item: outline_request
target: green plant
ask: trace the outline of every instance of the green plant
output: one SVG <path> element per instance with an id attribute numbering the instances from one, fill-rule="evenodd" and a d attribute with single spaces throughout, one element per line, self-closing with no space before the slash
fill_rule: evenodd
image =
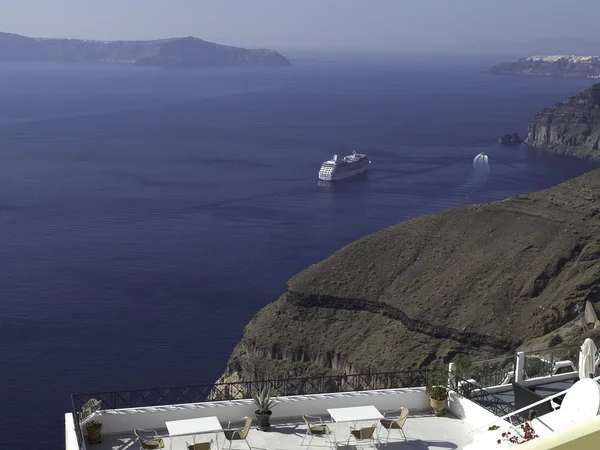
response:
<path id="1" fill-rule="evenodd" d="M 273 407 L 277 405 L 277 402 L 271 398 L 271 393 L 267 388 L 263 388 L 258 394 L 253 394 L 253 399 L 256 406 L 260 412 L 265 413 L 269 412 Z"/>
<path id="2" fill-rule="evenodd" d="M 456 370 L 457 375 L 462 378 L 470 378 L 471 373 L 472 364 L 471 360 L 467 357 L 463 355 L 457 358 L 454 362 Z"/>
<path id="3" fill-rule="evenodd" d="M 448 396 L 448 389 L 447 385 L 448 381 L 448 372 L 446 368 L 435 375 L 430 377 L 429 381 L 426 387 L 426 391 L 429 396 L 434 400 L 438 400 L 443 401 L 447 400 Z"/>
<path id="4" fill-rule="evenodd" d="M 487 428 L 489 429 L 487 430 L 491 431 L 496 430 L 500 428 L 501 427 L 497 425 L 493 425 Z"/>
<path id="5" fill-rule="evenodd" d="M 95 421 L 92 420 L 92 421 L 87 422 L 85 426 L 86 426 L 86 429 L 99 429 L 102 427 L 102 423 Z"/>
<path id="6" fill-rule="evenodd" d="M 436 385 L 434 386 L 428 386 L 427 388 L 427 392 L 432 399 L 435 400 L 442 401 L 447 400 L 448 396 L 448 389 L 444 386 Z"/>

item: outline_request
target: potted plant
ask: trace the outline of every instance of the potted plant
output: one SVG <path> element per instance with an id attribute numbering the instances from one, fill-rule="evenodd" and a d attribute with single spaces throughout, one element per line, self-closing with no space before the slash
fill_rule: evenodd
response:
<path id="1" fill-rule="evenodd" d="M 433 377 L 426 387 L 426 391 L 430 398 L 430 405 L 436 416 L 441 416 L 445 414 L 445 410 L 448 398 L 447 376 L 447 372 L 441 372 L 437 377 Z"/>
<path id="2" fill-rule="evenodd" d="M 87 432 L 88 442 L 92 444 L 94 443 L 101 442 L 101 433 L 102 423 L 93 420 L 86 423 L 85 427 Z"/>
<path id="3" fill-rule="evenodd" d="M 258 394 L 253 394 L 253 399 L 256 406 L 258 408 L 255 412 L 257 420 L 258 429 L 262 431 L 266 431 L 270 426 L 270 417 L 272 413 L 271 409 L 277 404 L 271 397 L 271 393 L 267 388 L 263 388 Z"/>
<path id="4" fill-rule="evenodd" d="M 427 387 L 427 392 L 430 398 L 430 405 L 436 416 L 441 416 L 445 414 L 445 408 L 447 403 L 448 395 L 448 391 L 446 387 L 439 385 Z"/>

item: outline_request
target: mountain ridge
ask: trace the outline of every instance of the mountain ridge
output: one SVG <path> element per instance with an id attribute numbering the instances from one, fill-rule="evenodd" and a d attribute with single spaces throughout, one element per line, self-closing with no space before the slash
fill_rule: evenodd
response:
<path id="1" fill-rule="evenodd" d="M 274 67 L 290 65 L 290 61 L 274 50 L 264 49 L 248 49 L 212 43 L 195 37 L 172 38 L 153 40 L 141 40 L 137 41 L 127 40 L 110 41 L 86 40 L 67 38 L 31 38 L 16 34 L 0 32 L 0 61 L 39 61 L 48 62 L 133 64 L 147 66 L 193 68 L 202 67 L 235 66 L 265 66 Z"/>

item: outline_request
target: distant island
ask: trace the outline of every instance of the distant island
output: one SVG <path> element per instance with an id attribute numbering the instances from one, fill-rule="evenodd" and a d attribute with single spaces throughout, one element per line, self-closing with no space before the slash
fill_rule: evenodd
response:
<path id="1" fill-rule="evenodd" d="M 47 62 L 131 64 L 143 66 L 153 66 L 175 68 L 193 68 L 235 66 L 268 66 L 272 67 L 289 66 L 291 61 L 274 50 L 262 49 L 248 49 L 217 44 L 193 37 L 140 41 L 98 41 L 71 39 L 30 38 L 20 35 L 0 32 L 0 61 L 34 61 Z"/>
<path id="2" fill-rule="evenodd" d="M 540 55 L 521 58 L 515 61 L 498 64 L 490 68 L 486 73 L 502 75 L 519 75 L 542 76 L 576 77 L 583 78 L 600 78 L 600 56 L 549 55 Z"/>

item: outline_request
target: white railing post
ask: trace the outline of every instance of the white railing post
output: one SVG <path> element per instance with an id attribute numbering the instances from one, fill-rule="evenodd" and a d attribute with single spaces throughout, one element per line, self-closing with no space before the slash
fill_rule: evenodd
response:
<path id="1" fill-rule="evenodd" d="M 448 366 L 448 386 L 452 386 L 454 384 L 452 384 L 455 378 L 455 364 L 454 362 L 450 362 Z"/>
<path id="2" fill-rule="evenodd" d="M 523 383 L 524 379 L 525 367 L 525 356 L 524 352 L 519 352 L 516 354 L 515 375 L 515 382 L 520 384 Z"/>

